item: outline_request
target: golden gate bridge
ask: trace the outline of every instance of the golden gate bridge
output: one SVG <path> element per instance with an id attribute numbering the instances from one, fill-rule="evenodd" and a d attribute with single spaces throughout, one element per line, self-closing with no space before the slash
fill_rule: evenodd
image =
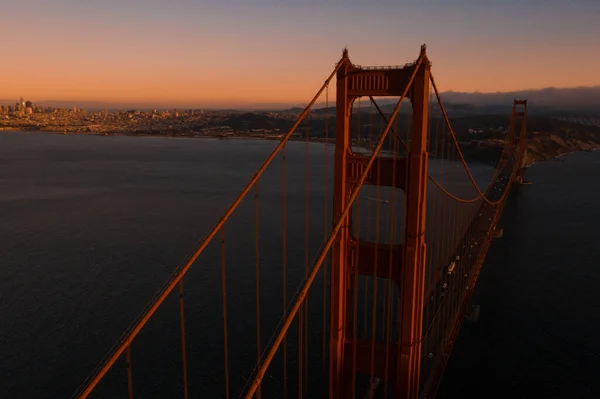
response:
<path id="1" fill-rule="evenodd" d="M 501 155 L 484 190 L 466 161 L 437 88 L 424 44 L 416 62 L 398 67 L 362 67 L 351 63 L 347 50 L 308 105 L 216 224 L 189 257 L 172 275 L 72 397 L 85 398 L 93 394 L 106 375 L 115 368 L 123 368 L 127 386 L 122 395 L 134 398 L 136 383 L 134 376 L 135 354 L 131 348 L 141 330 L 153 319 L 168 297 L 178 296 L 181 344 L 176 350 L 182 355 L 177 371 L 182 397 L 190 397 L 189 380 L 203 379 L 201 375 L 188 376 L 188 353 L 191 337 L 186 334 L 183 279 L 191 267 L 204 267 L 197 259 L 212 242 L 220 247 L 222 326 L 206 325 L 204 329 L 222 330 L 223 361 L 212 365 L 221 372 L 223 386 L 219 397 L 315 397 L 311 390 L 317 385 L 318 395 L 333 398 L 363 397 L 434 398 L 460 326 L 468 310 L 471 296 L 491 241 L 502 233 L 496 227 L 512 185 L 521 183 L 526 153 L 526 100 L 515 100 Z M 237 354 L 232 353 L 228 327 L 232 321 L 226 259 L 226 224 L 249 193 L 254 210 L 253 253 L 243 255 L 246 269 L 255 273 L 254 292 L 244 300 L 255 302 L 255 331 L 247 330 L 247 335 L 255 335 L 255 367 L 246 371 L 245 384 L 234 391 L 231 382 L 231 362 Z M 315 226 L 309 224 L 312 205 L 309 201 L 309 152 L 311 109 L 323 95 L 325 99 L 325 153 L 322 191 L 324 208 L 321 245 L 311 256 L 308 243 Z M 278 168 L 281 175 L 281 265 L 264 265 L 261 261 L 260 225 L 268 215 L 259 216 L 259 181 L 268 167 Z M 261 303 L 261 270 L 281 273 L 282 311 L 275 331 L 266 331 L 271 338 L 265 346 L 261 317 L 275 303 Z M 286 148 L 298 130 L 306 143 L 304 188 L 291 187 L 288 183 Z M 287 209 L 291 201 L 301 201 L 305 215 L 304 226 L 288 226 Z M 398 97 L 393 112 L 386 114 L 376 101 L 378 97 Z M 304 273 L 294 295 L 288 295 L 289 274 Z M 329 88 L 335 78 L 335 115 L 329 114 Z M 304 231 L 305 240 L 287 240 L 290 228 Z M 361 124 L 362 101 L 368 101 L 368 119 Z M 317 365 L 308 354 L 320 350 L 321 362 Z M 410 101 L 405 122 L 399 109 Z M 283 378 L 267 378 L 275 367 Z M 333 160 L 329 159 L 328 143 L 334 144 Z M 333 170 L 333 187 L 329 187 L 329 164 Z M 317 324 L 310 309 L 319 309 Z M 335 116 L 335 132 L 329 130 Z M 320 342 L 314 346 L 315 333 Z M 332 200 L 332 213 L 327 213 Z"/>

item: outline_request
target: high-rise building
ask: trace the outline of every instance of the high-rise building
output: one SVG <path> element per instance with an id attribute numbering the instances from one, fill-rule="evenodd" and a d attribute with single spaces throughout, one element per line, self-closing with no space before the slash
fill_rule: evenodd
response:
<path id="1" fill-rule="evenodd" d="M 32 101 L 26 101 L 25 103 L 25 107 L 28 108 L 33 108 L 33 104 Z"/>

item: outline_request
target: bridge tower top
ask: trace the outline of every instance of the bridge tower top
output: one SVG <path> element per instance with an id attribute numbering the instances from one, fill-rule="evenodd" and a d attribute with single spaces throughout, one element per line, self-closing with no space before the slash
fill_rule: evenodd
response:
<path id="1" fill-rule="evenodd" d="M 516 182 L 522 183 L 522 175 L 523 169 L 526 163 L 527 155 L 526 129 L 527 107 L 527 100 L 520 100 L 514 99 L 514 106 L 515 110 L 518 105 L 522 105 L 522 109 L 515 113 L 520 119 L 521 124 L 520 129 L 519 140 L 517 144 L 518 147 L 517 150 L 519 154 L 519 163 L 517 166 L 517 170 L 515 178 Z"/>

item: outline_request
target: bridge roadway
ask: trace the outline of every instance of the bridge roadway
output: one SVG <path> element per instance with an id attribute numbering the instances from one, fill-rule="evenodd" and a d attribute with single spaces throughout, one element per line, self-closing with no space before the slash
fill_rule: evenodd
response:
<path id="1" fill-rule="evenodd" d="M 469 301 L 469 298 L 474 286 L 491 240 L 494 236 L 496 225 L 501 214 L 503 202 L 497 205 L 492 205 L 484 201 L 480 206 L 475 216 L 456 247 L 453 255 L 444 260 L 445 265 L 439 265 L 441 273 L 436 272 L 433 286 L 429 286 L 424 313 L 424 333 L 422 354 L 421 391 L 424 397 L 428 397 L 427 392 L 435 392 L 435 387 L 440 382 L 445 365 Z M 509 187 L 515 161 L 513 154 L 496 177 L 485 194 L 487 199 L 491 202 L 499 201 Z M 439 339 L 449 334 L 449 341 L 444 342 Z"/>
<path id="2" fill-rule="evenodd" d="M 423 393 L 431 392 L 431 387 L 439 382 L 456 333 L 449 334 L 459 327 L 461 318 L 468 304 L 468 299 L 489 245 L 488 235 L 494 235 L 494 229 L 501 212 L 499 205 L 490 205 L 480 198 L 470 203 L 462 204 L 443 193 L 431 182 L 428 186 L 428 211 L 426 239 L 428 243 L 428 253 L 426 263 L 426 301 L 423 311 L 423 333 L 421 387 Z M 372 241 L 375 229 L 379 228 L 380 250 L 391 243 L 400 244 L 404 241 L 403 215 L 405 211 L 404 197 L 400 192 L 394 201 L 400 209 L 396 210 L 394 215 L 389 209 L 391 203 L 389 187 L 380 187 L 379 192 L 372 185 L 371 190 L 361 195 L 360 210 L 360 226 L 353 225 L 353 232 L 360 231 L 360 240 Z M 470 182 L 465 183 L 466 174 L 462 165 L 455 161 L 433 161 L 430 170 L 433 177 L 452 193 L 462 198 L 475 198 L 477 192 Z M 508 159 L 496 175 L 491 175 L 489 168 L 471 168 L 480 187 L 487 187 L 486 196 L 490 202 L 498 201 L 503 195 L 511 176 L 514 163 L 514 157 Z M 364 311 L 371 312 L 373 299 L 369 299 L 368 306 L 358 301 L 357 324 L 359 337 L 370 339 L 370 335 L 361 333 L 372 324 Z M 379 288 L 376 310 L 378 323 L 386 317 L 385 288 Z M 398 320 L 400 316 L 394 312 L 390 336 L 397 336 L 400 325 Z M 359 298 L 370 296 L 373 289 L 370 285 L 367 293 L 363 287 L 363 282 L 358 282 Z M 386 342 L 385 321 L 382 328 L 377 328 L 376 341 Z M 375 227 L 375 203 L 380 203 L 380 216 L 382 223 Z M 377 380 L 379 384 L 372 397 L 379 397 L 383 393 L 385 382 Z M 397 236 L 390 239 L 389 229 L 391 223 L 396 223 Z M 401 294 L 395 281 L 392 297 L 398 298 Z M 368 382 L 363 381 L 360 386 L 368 391 Z M 383 254 L 383 263 L 387 265 L 387 257 Z M 450 266 L 453 259 L 455 263 L 451 271 Z M 441 338 L 450 336 L 450 341 Z"/>

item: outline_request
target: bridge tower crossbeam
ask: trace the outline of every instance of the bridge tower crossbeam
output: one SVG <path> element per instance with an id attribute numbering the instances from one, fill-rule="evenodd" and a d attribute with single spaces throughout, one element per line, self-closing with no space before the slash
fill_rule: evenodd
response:
<path id="1" fill-rule="evenodd" d="M 407 96 L 412 104 L 412 119 L 413 133 L 411 147 L 407 157 L 392 161 L 382 158 L 373 165 L 365 184 L 391 186 L 405 191 L 407 214 L 405 240 L 401 246 L 379 245 L 351 236 L 349 215 L 345 220 L 332 248 L 330 343 L 330 399 L 350 397 L 356 372 L 373 372 L 374 376 L 387 381 L 395 397 L 416 398 L 419 390 L 420 374 L 421 344 L 426 256 L 425 234 L 427 173 L 428 165 L 427 141 L 430 71 L 430 63 L 422 45 L 420 57 L 421 62 L 398 68 L 362 68 L 352 64 L 345 49 L 342 60 L 343 66 L 337 71 L 336 138 L 334 180 L 334 215 L 340 215 L 348 205 L 348 196 L 358 176 L 362 174 L 369 158 L 352 152 L 350 133 L 351 112 L 354 101 L 363 96 L 400 96 L 410 84 Z M 376 342 L 373 348 L 371 339 L 358 339 L 355 329 L 353 304 L 355 281 L 359 275 L 372 276 L 392 280 L 399 287 L 399 335 L 390 343 Z M 390 256 L 394 259 L 390 276 L 387 267 L 375 268 L 372 261 L 378 257 L 387 263 Z M 358 248 L 361 255 L 359 259 L 354 258 Z"/>

